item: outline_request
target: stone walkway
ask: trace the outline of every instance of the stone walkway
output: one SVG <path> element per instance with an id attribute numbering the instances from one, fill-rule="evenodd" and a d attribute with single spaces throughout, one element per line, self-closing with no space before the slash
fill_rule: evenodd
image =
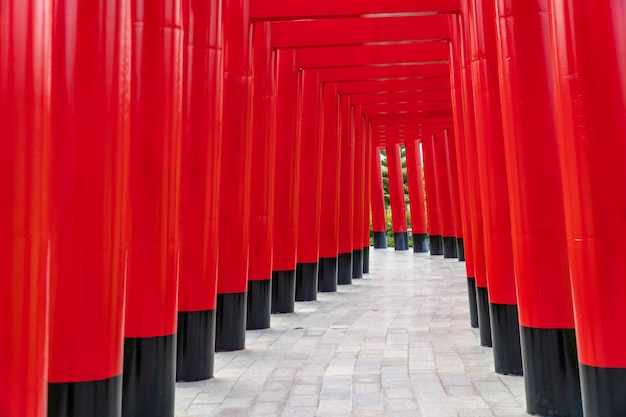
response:
<path id="1" fill-rule="evenodd" d="M 491 349 L 479 347 L 477 330 L 470 329 L 464 263 L 451 259 L 390 250 L 371 250 L 370 273 L 350 286 L 341 286 L 338 293 L 320 293 L 317 302 L 296 303 L 296 313 L 272 316 L 272 329 L 247 332 L 247 348 L 242 351 L 216 354 L 215 378 L 209 381 L 178 384 L 176 394 L 177 416 L 278 416 L 433 417 L 526 416 L 523 378 L 494 374 Z"/>

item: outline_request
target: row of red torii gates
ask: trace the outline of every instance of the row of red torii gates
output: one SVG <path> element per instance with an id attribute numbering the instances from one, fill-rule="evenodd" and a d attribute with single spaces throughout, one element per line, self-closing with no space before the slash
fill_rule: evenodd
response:
<path id="1" fill-rule="evenodd" d="M 314 300 L 318 291 L 331 291 L 368 271 L 370 242 L 370 202 L 376 246 L 383 246 L 384 225 L 379 149 L 386 148 L 396 248 L 408 248 L 399 146 L 406 147 L 410 201 L 423 201 L 419 150 L 423 148 L 429 227 L 422 204 L 411 204 L 415 251 L 426 250 L 429 233 L 431 253 L 465 259 L 472 325 L 480 328 L 481 345 L 493 346 L 496 373 L 524 374 L 528 412 L 542 415 L 609 416 L 626 414 L 626 266 L 618 256 L 626 231 L 626 103 L 626 6 L 621 0 L 540 0 L 529 2 L 506 0 L 157 0 L 149 2 L 134 0 L 7 0 L 0 3 L 0 188 L 0 319 L 6 334 L 0 346 L 0 414 L 10 416 L 174 416 L 174 381 L 212 378 L 214 350 L 243 349 L 246 330 L 269 327 L 270 313 L 292 312 L 295 300 Z"/>

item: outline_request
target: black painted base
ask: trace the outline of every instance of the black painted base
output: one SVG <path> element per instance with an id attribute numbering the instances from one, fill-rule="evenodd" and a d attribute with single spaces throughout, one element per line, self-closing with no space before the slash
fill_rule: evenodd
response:
<path id="1" fill-rule="evenodd" d="M 430 235 L 429 238 L 430 250 L 430 254 L 433 255 L 443 255 L 443 239 L 441 235 Z"/>
<path id="2" fill-rule="evenodd" d="M 373 236 L 374 246 L 375 249 L 381 249 L 386 248 L 388 247 L 387 238 L 387 233 L 385 232 L 373 232 Z"/>
<path id="3" fill-rule="evenodd" d="M 413 251 L 416 253 L 425 253 L 429 251 L 428 246 L 428 235 L 424 233 L 425 234 L 414 234 L 412 235 L 413 241 Z"/>
<path id="4" fill-rule="evenodd" d="M 48 417 L 119 417 L 121 412 L 122 398 L 122 375 L 103 380 L 83 382 L 61 383 L 48 383 Z"/>
<path id="5" fill-rule="evenodd" d="M 580 373 L 583 401 L 584 417 L 626 416 L 626 368 L 612 368 L 594 367 L 580 364 Z"/>
<path id="6" fill-rule="evenodd" d="M 198 381 L 213 378 L 214 372 L 215 332 L 215 310 L 205 310 L 207 311 L 185 312 L 178 312 L 178 318 L 176 359 L 176 381 Z"/>
<path id="7" fill-rule="evenodd" d="M 247 303 L 246 330 L 254 330 L 270 328 L 271 306 L 271 279 L 265 280 L 248 280 Z"/>
<path id="8" fill-rule="evenodd" d="M 319 262 L 318 277 L 318 292 L 337 292 L 338 262 L 338 258 L 334 257 L 335 258 L 320 258 L 318 264 Z"/>
<path id="9" fill-rule="evenodd" d="M 216 352 L 241 350 L 245 348 L 245 337 L 247 305 L 247 293 L 238 293 L 218 294 L 217 298 L 216 319 Z"/>
<path id="10" fill-rule="evenodd" d="M 394 233 L 394 246 L 395 250 L 407 250 L 409 249 L 408 242 L 408 232 L 396 232 L 398 233 Z"/>
<path id="11" fill-rule="evenodd" d="M 477 310 L 476 289 L 475 278 L 468 277 L 467 281 L 468 293 L 469 308 L 470 318 L 470 324 L 472 328 L 478 328 L 479 326 L 478 314 Z"/>
<path id="12" fill-rule="evenodd" d="M 174 417 L 176 366 L 176 334 L 150 338 L 125 338 L 124 343 L 123 385 L 122 398 L 122 417 Z"/>
<path id="13" fill-rule="evenodd" d="M 457 238 L 457 249 L 458 261 L 465 261 L 464 243 L 463 238 Z"/>
<path id="14" fill-rule="evenodd" d="M 478 320 L 479 324 L 480 342 L 481 346 L 492 347 L 492 338 L 489 307 L 488 290 L 487 288 L 476 286 L 476 296 Z"/>
<path id="15" fill-rule="evenodd" d="M 367 246 L 363 248 L 363 272 L 364 274 L 369 273 L 369 254 L 370 248 L 371 247 Z"/>
<path id="16" fill-rule="evenodd" d="M 527 410 L 530 414 L 546 416 L 561 416 L 582 417 L 581 388 L 579 377 L 575 329 L 545 329 L 520 327 Z M 615 389 L 624 390 L 626 379 L 621 379 L 617 386 L 609 383 L 609 387 L 600 387 L 596 381 L 592 381 L 592 390 L 599 390 L 601 396 L 609 395 L 610 401 L 621 401 L 622 407 L 619 412 L 601 411 L 599 413 L 585 412 L 585 416 L 609 416 L 626 415 L 626 392 L 622 392 L 616 395 Z M 598 399 L 593 399 L 594 404 L 598 404 Z"/>
<path id="17" fill-rule="evenodd" d="M 442 238 L 443 242 L 443 254 L 444 258 L 450 259 L 451 258 L 457 258 L 457 252 L 456 237 L 444 237 Z"/>
<path id="18" fill-rule="evenodd" d="M 363 276 L 363 254 L 362 250 L 353 250 L 353 254 L 352 259 L 353 263 L 352 272 L 352 278 L 355 279 L 362 278 Z"/>
<path id="19" fill-rule="evenodd" d="M 351 251 L 350 253 L 340 253 L 338 256 L 338 285 L 347 285 L 352 284 L 352 265 L 353 267 L 352 257 L 353 255 Z"/>
<path id="20" fill-rule="evenodd" d="M 522 362 L 520 342 L 520 335 L 518 313 L 518 309 L 517 305 L 510 305 L 490 303 L 490 314 L 492 334 L 494 362 L 495 372 L 504 375 L 522 375 Z"/>
<path id="21" fill-rule="evenodd" d="M 296 273 L 295 269 L 290 271 L 272 271 L 272 291 L 271 310 L 272 314 L 281 313 L 293 313 L 295 308 L 295 289 Z"/>
<path id="22" fill-rule="evenodd" d="M 317 300 L 318 284 L 318 262 L 314 263 L 298 263 L 296 266 L 296 278 L 295 297 L 295 301 L 313 301 Z"/>

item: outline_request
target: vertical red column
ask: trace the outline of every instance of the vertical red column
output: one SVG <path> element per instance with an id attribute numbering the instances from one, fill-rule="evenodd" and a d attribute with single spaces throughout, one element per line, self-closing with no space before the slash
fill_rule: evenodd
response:
<path id="1" fill-rule="evenodd" d="M 362 234 L 364 218 L 364 187 L 365 153 L 363 133 L 363 121 L 362 106 L 355 106 L 353 119 L 354 133 L 355 138 L 354 143 L 355 154 L 354 161 L 354 187 L 353 216 L 353 249 L 352 251 L 353 255 L 352 278 L 357 279 L 363 277 L 363 255 Z"/>
<path id="2" fill-rule="evenodd" d="M 250 185 L 252 134 L 251 135 L 252 82 L 251 25 L 250 19 L 249 0 L 223 0 L 224 43 L 223 128 L 219 204 L 219 222 L 218 293 L 216 315 L 216 351 L 229 351 L 243 349 L 245 345 L 246 312 L 247 306 L 246 292 L 249 267 L 250 233 Z"/>
<path id="3" fill-rule="evenodd" d="M 301 84 L 302 80 L 302 71 L 297 68 L 296 59 L 296 51 L 292 49 L 285 49 L 277 51 L 277 123 L 275 173 L 274 238 L 271 313 L 289 313 L 294 311 L 295 303 L 295 294 L 298 214 L 297 207 L 299 195 L 299 176 L 302 98 Z"/>
<path id="4" fill-rule="evenodd" d="M 447 157 L 448 174 L 451 192 L 453 215 L 455 223 L 455 233 L 456 241 L 455 243 L 458 261 L 465 261 L 463 242 L 463 227 L 462 219 L 463 215 L 461 209 L 460 185 L 456 149 L 456 141 L 455 136 L 456 126 L 452 129 L 447 129 L 444 131 L 445 145 L 445 150 Z"/>
<path id="5" fill-rule="evenodd" d="M 0 188 L 3 192 L 3 203 L 0 208 L 0 318 L 5 340 L 0 345 L 0 368 L 4 371 L 0 382 L 0 414 L 8 416 L 43 417 L 47 415 L 48 345 L 48 309 L 49 273 L 48 267 L 50 238 L 49 229 L 50 76 L 51 72 L 52 1 L 25 1 L 11 0 L 0 3 L 0 61 L 7 64 L 0 65 L 0 130 L 2 134 L 0 141 Z"/>
<path id="6" fill-rule="evenodd" d="M 369 273 L 369 263 L 370 257 L 369 253 L 370 249 L 370 222 L 371 218 L 370 214 L 371 206 L 371 191 L 372 169 L 372 158 L 373 148 L 372 143 L 371 124 L 368 117 L 366 115 L 363 120 L 364 128 L 364 144 L 365 152 L 364 159 L 365 163 L 364 174 L 364 204 L 363 211 L 362 234 L 361 243 L 362 241 L 363 259 L 363 273 Z"/>
<path id="7" fill-rule="evenodd" d="M 250 190 L 250 208 L 251 212 L 250 231 L 249 272 L 247 291 L 247 313 L 246 330 L 270 328 L 271 310 L 271 290 L 273 238 L 274 190 L 276 112 L 275 56 L 271 46 L 271 24 L 267 22 L 256 22 L 254 29 L 254 48 L 253 113 L 253 133 L 251 165 Z"/>
<path id="8" fill-rule="evenodd" d="M 127 213 L 130 127 L 131 51 L 131 15 L 129 2 L 57 0 L 53 6 L 52 63 L 52 143 L 50 149 L 51 185 L 50 250 L 47 255 L 50 269 L 50 295 L 49 393 L 48 416 L 115 417 L 121 414 L 125 278 L 128 255 L 126 220 Z M 46 30 L 44 20 L 38 30 Z"/>
<path id="9" fill-rule="evenodd" d="M 404 195 L 404 189 L 401 160 L 400 147 L 398 143 L 394 144 L 388 144 L 386 148 L 387 152 L 388 181 L 392 214 L 392 226 L 394 234 L 394 240 L 395 250 L 408 250 L 408 243 L 406 213 L 406 209 Z"/>
<path id="10" fill-rule="evenodd" d="M 221 12 L 222 0 L 183 0 L 184 49 L 183 94 L 183 127 L 181 179 L 181 246 L 178 312 L 176 380 L 181 381 L 191 381 L 212 378 L 214 369 L 215 317 L 217 283 L 218 229 L 218 202 L 222 124 L 223 38 L 223 26 Z"/>
<path id="11" fill-rule="evenodd" d="M 508 171 L 514 258 L 517 287 L 527 408 L 530 413 L 582 416 L 570 285 L 563 202 L 563 188 L 559 162 L 556 125 L 554 83 L 550 50 L 549 18 L 547 12 L 548 0 L 531 3 L 501 1 L 496 5 L 500 86 L 502 102 L 506 162 Z M 547 247 L 551 256 L 545 256 Z"/>
<path id="12" fill-rule="evenodd" d="M 341 144 L 341 160 L 339 192 L 340 193 L 339 212 L 339 244 L 338 267 L 338 284 L 342 285 L 351 284 L 352 280 L 353 212 L 354 174 L 354 139 L 352 121 L 352 107 L 349 95 L 343 95 L 340 101 L 340 116 L 341 122 L 340 126 Z"/>
<path id="13" fill-rule="evenodd" d="M 457 241 L 459 260 L 466 260 L 466 268 L 470 321 L 470 325 L 474 328 L 478 328 L 478 320 L 476 300 L 476 288 L 473 256 L 472 233 L 472 223 L 470 214 L 468 170 L 467 165 L 467 156 L 465 140 L 465 126 L 464 122 L 465 110 L 463 103 L 461 48 L 461 37 L 463 33 L 461 26 L 461 18 L 458 14 L 449 17 L 449 24 L 451 36 L 450 47 L 451 92 L 453 107 L 453 116 L 455 128 L 455 148 L 458 171 L 460 211 L 461 215 L 463 237 Z M 457 238 L 459 230 L 457 228 Z"/>
<path id="14" fill-rule="evenodd" d="M 502 116 L 498 83 L 498 72 L 494 2 L 472 0 L 469 22 L 471 33 L 470 46 L 476 127 L 476 146 L 478 157 L 478 168 L 481 187 L 481 204 L 484 222 L 485 257 L 488 282 L 490 315 L 495 371 L 504 374 L 522 374 L 522 368 L 518 313 L 513 261 L 510 210 L 502 124 Z"/>
<path id="15" fill-rule="evenodd" d="M 317 299 L 318 281 L 318 271 L 321 207 L 322 163 L 321 112 L 321 93 L 319 71 L 315 70 L 303 71 L 303 91 L 302 95 L 303 105 L 302 111 L 301 142 L 300 175 L 298 213 L 297 259 L 296 272 L 296 301 L 312 301 Z"/>
<path id="16" fill-rule="evenodd" d="M 407 180 L 408 184 L 413 245 L 414 252 L 428 252 L 428 236 L 427 231 L 424 186 L 422 170 L 422 158 L 420 145 L 417 140 L 409 140 L 405 143 L 407 167 Z"/>
<path id="17" fill-rule="evenodd" d="M 428 218 L 428 230 L 430 251 L 431 255 L 443 255 L 443 245 L 440 208 L 439 202 L 434 152 L 434 134 L 426 134 L 422 141 L 424 164 L 424 174 L 426 194 L 426 206 Z"/>
<path id="18" fill-rule="evenodd" d="M 374 242 L 374 248 L 387 248 L 387 236 L 385 212 L 384 192 L 383 185 L 381 160 L 380 147 L 375 146 L 372 153 L 371 190 L 372 220 L 372 227 Z"/>
<path id="19" fill-rule="evenodd" d="M 339 113 L 340 101 L 338 94 L 338 87 L 336 83 L 323 85 L 323 115 L 322 138 L 323 142 L 321 204 L 320 237 L 318 288 L 319 292 L 332 292 L 337 290 L 339 241 L 339 230 L 340 178 L 342 158 L 342 143 L 340 135 L 340 125 L 341 121 Z"/>
<path id="20" fill-rule="evenodd" d="M 582 393 L 583 415 L 590 417 L 626 414 L 626 397 L 623 392 L 626 374 L 626 309 L 622 298 L 626 290 L 624 265 L 619 256 L 626 232 L 626 222 L 624 217 L 626 178 L 624 171 L 626 152 L 624 140 L 626 133 L 626 27 L 624 23 L 626 3 L 615 0 L 588 2 L 549 0 L 552 31 L 552 54 L 555 60 L 557 88 L 557 112 L 560 128 L 558 139 L 565 193 L 565 212 L 580 371 Z"/>
<path id="21" fill-rule="evenodd" d="M 433 149 L 434 153 L 438 196 L 440 205 L 441 219 L 442 245 L 442 250 L 444 258 L 457 258 L 456 241 L 456 220 L 454 214 L 449 168 L 449 158 L 447 154 L 446 143 L 446 139 L 447 133 L 445 129 L 436 134 L 433 144 Z"/>
<path id="22" fill-rule="evenodd" d="M 122 415 L 127 417 L 152 416 L 172 416 L 174 412 L 176 353 L 176 330 L 177 292 L 180 260 L 179 211 L 182 132 L 183 41 L 181 0 L 160 0 L 148 4 L 137 0 L 132 2 L 133 38 L 131 116 L 130 215 L 131 246 L 128 267 L 124 353 L 124 381 Z"/>

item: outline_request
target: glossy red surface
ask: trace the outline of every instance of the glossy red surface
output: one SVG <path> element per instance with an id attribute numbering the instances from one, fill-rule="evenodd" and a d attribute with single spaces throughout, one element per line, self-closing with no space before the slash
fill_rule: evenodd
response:
<path id="1" fill-rule="evenodd" d="M 148 5 L 140 1 L 132 1 L 133 42 L 131 109 L 131 148 L 129 177 L 130 181 L 130 221 L 131 243 L 128 270 L 125 337 L 129 338 L 161 336 L 175 334 L 176 328 L 177 294 L 180 269 L 180 192 L 182 128 L 183 57 L 182 4 L 181 0 L 159 0 Z"/>
<path id="2" fill-rule="evenodd" d="M 475 143 L 478 159 L 478 170 L 480 182 L 480 194 L 483 217 L 485 260 L 489 291 L 489 298 L 492 303 L 513 305 L 517 303 L 513 259 L 509 197 L 501 111 L 500 94 L 498 83 L 498 71 L 496 31 L 494 16 L 494 1 L 485 1 L 470 0 L 470 10 L 468 22 L 472 36 L 469 43 L 475 112 L 476 138 Z"/>
<path id="3" fill-rule="evenodd" d="M 433 149 L 435 161 L 437 188 L 437 195 L 439 200 L 441 219 L 441 231 L 443 236 L 448 237 L 456 236 L 456 221 L 454 213 L 449 168 L 449 158 L 447 154 L 446 143 L 446 134 L 445 130 L 440 130 L 435 136 L 433 143 Z"/>
<path id="4" fill-rule="evenodd" d="M 560 152 L 565 194 L 565 212 L 579 361 L 588 366 L 614 368 L 626 368 L 626 306 L 622 297 L 626 291 L 625 268 L 621 255 L 626 228 L 626 222 L 624 217 L 626 176 L 624 169 L 626 162 L 626 118 L 626 4 L 618 0 L 608 0 L 589 2 L 555 0 L 550 2 L 552 37 L 552 52 L 555 62 Z"/>
<path id="5" fill-rule="evenodd" d="M 276 99 L 275 56 L 272 52 L 271 43 L 271 33 L 269 23 L 256 23 L 254 30 L 254 67 L 253 94 L 253 132 L 251 168 L 250 207 L 251 212 L 250 227 L 249 280 L 270 280 L 272 273 L 274 194 L 274 181 L 276 133 Z"/>
<path id="6" fill-rule="evenodd" d="M 296 66 L 296 54 L 295 50 L 284 49 L 277 52 L 277 72 L 276 153 L 274 182 L 275 186 L 274 201 L 274 230 L 273 271 L 291 271 L 296 269 L 298 220 L 298 204 L 299 194 L 301 133 L 302 91 L 302 72 Z"/>
<path id="7" fill-rule="evenodd" d="M 526 4 L 504 1 L 497 2 L 498 48 L 498 57 L 500 64 L 500 88 L 502 92 L 503 121 L 509 179 L 514 256 L 516 269 L 520 324 L 527 327 L 546 328 L 573 328 L 573 319 L 569 283 L 569 272 L 565 230 L 562 181 L 558 163 L 559 159 L 556 128 L 554 84 L 549 42 L 550 36 L 546 0 Z M 527 88 L 530 84 L 537 88 Z"/>
<path id="8" fill-rule="evenodd" d="M 374 232 L 386 232 L 386 228 L 385 209 L 382 170 L 380 147 L 375 147 L 372 151 L 371 192 L 372 228 Z"/>
<path id="9" fill-rule="evenodd" d="M 339 94 L 355 94 L 372 93 L 395 92 L 401 92 L 415 90 L 425 91 L 432 90 L 449 90 L 449 76 L 442 76 L 440 77 L 419 78 L 397 79 L 389 79 L 369 81 L 357 81 L 341 83 L 339 89 Z"/>
<path id="10" fill-rule="evenodd" d="M 363 123 L 363 117 L 362 106 L 354 106 L 354 114 L 353 118 L 355 142 L 354 175 L 354 184 L 353 219 L 354 223 L 353 228 L 353 250 L 362 250 L 363 246 L 362 242 L 363 234 L 364 212 L 364 204 L 365 193 L 364 189 L 365 181 L 365 145 Z"/>
<path id="11" fill-rule="evenodd" d="M 43 417 L 47 415 L 46 399 L 48 372 L 48 300 L 49 272 L 48 268 L 50 241 L 49 221 L 50 153 L 50 100 L 52 1 L 38 1 L 9 0 L 0 3 L 0 106 L 0 147 L 0 188 L 3 192 L 0 209 L 0 324 L 3 330 L 3 341 L 0 345 L 0 365 L 3 375 L 0 379 L 0 415 L 31 417 Z"/>
<path id="12" fill-rule="evenodd" d="M 455 134 L 455 130 L 451 128 L 444 131 L 445 145 L 445 150 L 447 157 L 447 165 L 450 184 L 455 231 L 455 236 L 458 238 L 463 238 L 462 216 L 460 199 L 459 178 L 457 159 Z"/>
<path id="13" fill-rule="evenodd" d="M 388 178 L 390 201 L 392 216 L 392 231 L 395 233 L 407 232 L 407 225 L 406 210 L 401 160 L 400 146 L 396 144 L 386 146 L 386 156 L 388 172 Z"/>
<path id="14" fill-rule="evenodd" d="M 128 237 L 127 228 L 130 131 L 131 45 L 131 18 L 129 2 L 57 0 L 53 6 L 52 105 L 52 144 L 50 149 L 51 173 L 51 196 L 50 303 L 49 382 L 77 382 L 99 380 L 122 374 L 122 351 L 124 320 L 124 291 L 128 257 Z"/>
<path id="15" fill-rule="evenodd" d="M 355 140 L 353 126 L 353 108 L 350 102 L 350 96 L 341 96 L 340 103 L 340 118 L 341 154 L 339 192 L 339 253 L 345 254 L 353 252 L 353 238 L 354 216 L 353 204 L 354 200 L 354 174 L 355 152 Z"/>
<path id="16" fill-rule="evenodd" d="M 426 196 L 426 204 L 428 224 L 428 234 L 442 236 L 441 213 L 437 184 L 437 171 L 435 166 L 434 149 L 434 138 L 432 134 L 426 134 L 422 140 L 423 163 L 424 175 L 424 181 Z"/>
<path id="17" fill-rule="evenodd" d="M 364 119 L 364 144 L 365 152 L 364 159 L 365 163 L 364 180 L 364 204 L 363 211 L 362 234 L 361 244 L 363 248 L 370 246 L 370 227 L 372 219 L 371 215 L 372 199 L 372 156 L 374 152 L 372 141 L 372 137 L 371 126 L 367 115 Z"/>
<path id="18" fill-rule="evenodd" d="M 219 230 L 220 242 L 218 264 L 218 294 L 241 293 L 246 292 L 249 268 L 250 222 L 250 190 L 252 125 L 251 121 L 252 99 L 252 62 L 250 13 L 249 6 L 250 0 L 223 0 L 225 72 L 224 77 L 224 95 L 223 134 L 219 203 Z"/>
<path id="19" fill-rule="evenodd" d="M 178 311 L 202 311 L 215 309 L 217 285 L 218 229 L 218 191 L 220 170 L 222 119 L 223 35 L 221 10 L 222 0 L 184 0 L 182 4 L 184 37 L 183 104 L 183 120 L 181 183 L 181 238 L 180 274 Z"/>
<path id="20" fill-rule="evenodd" d="M 322 174 L 320 250 L 319 254 L 320 258 L 332 258 L 337 257 L 339 248 L 339 234 L 338 236 L 340 204 L 340 177 L 342 157 L 342 143 L 340 135 L 341 120 L 339 112 L 340 100 L 337 91 L 337 84 L 324 84 L 323 89 L 323 116 L 322 137 L 323 143 Z"/>
<path id="21" fill-rule="evenodd" d="M 321 206 L 323 142 L 321 134 L 322 121 L 321 114 L 322 97 L 318 71 L 304 71 L 303 76 L 302 113 L 301 136 L 300 181 L 299 187 L 298 216 L 297 263 L 317 263 L 319 258 L 319 250 Z"/>
<path id="22" fill-rule="evenodd" d="M 425 202 L 423 171 L 422 156 L 420 143 L 416 140 L 407 140 L 405 143 L 406 157 L 407 177 L 409 197 L 412 234 L 423 234 L 427 233 L 427 228 Z"/>

